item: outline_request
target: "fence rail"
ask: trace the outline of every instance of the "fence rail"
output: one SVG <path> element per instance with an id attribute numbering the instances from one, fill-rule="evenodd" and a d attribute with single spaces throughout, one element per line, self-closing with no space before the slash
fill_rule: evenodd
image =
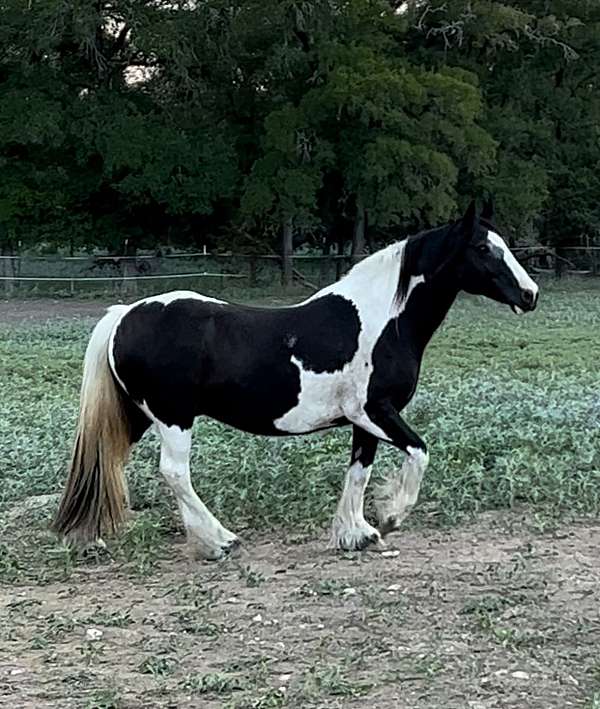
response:
<path id="1" fill-rule="evenodd" d="M 205 252 L 182 252 L 164 254 L 160 253 L 152 254 L 122 255 L 98 255 L 94 254 L 79 256 L 40 255 L 17 254 L 9 255 L 0 255 L 0 260 L 11 260 L 20 259 L 29 261 L 64 262 L 80 262 L 101 261 L 112 262 L 179 259 L 196 258 L 219 259 L 225 260 L 236 258 L 281 261 L 281 256 L 274 254 L 224 254 Z M 293 254 L 293 260 L 337 260 L 346 261 L 351 257 L 346 254 Z M 525 252 L 554 254 L 556 249 L 541 245 L 532 245 L 530 246 L 517 246 L 510 249 L 515 253 L 521 253 Z M 564 247 L 564 250 L 585 253 L 600 253 L 600 246 L 592 246 L 588 247 Z"/>
<path id="2" fill-rule="evenodd" d="M 87 277 L 80 277 L 66 276 L 62 277 L 26 276 L 0 276 L 0 281 L 50 282 L 109 282 L 157 280 L 187 278 L 204 277 L 211 277 L 241 279 L 247 278 L 246 274 L 235 274 L 199 272 L 195 273 L 152 275 Z"/>
<path id="3" fill-rule="evenodd" d="M 77 288 L 90 290 L 108 288 L 128 296 L 136 293 L 139 286 L 160 281 L 188 281 L 189 287 L 201 289 L 211 284 L 222 288 L 229 284 L 242 283 L 249 288 L 279 283 L 281 276 L 281 257 L 274 254 L 243 255 L 239 254 L 212 254 L 204 252 L 162 254 L 141 254 L 134 256 L 90 255 L 62 257 L 50 255 L 0 255 L 0 289 L 3 285 L 5 296 L 30 293 L 64 292 L 65 285 L 72 295 Z M 543 246 L 516 246 L 512 251 L 532 272 L 562 274 L 600 275 L 600 247 L 568 247 L 556 249 Z M 349 255 L 298 254 L 292 257 L 295 274 L 304 284 L 320 287 L 340 278 L 353 261 Z"/>

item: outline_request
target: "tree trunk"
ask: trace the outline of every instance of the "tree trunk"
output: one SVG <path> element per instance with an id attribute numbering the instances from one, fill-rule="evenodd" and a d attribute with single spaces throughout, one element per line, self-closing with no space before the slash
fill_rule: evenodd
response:
<path id="1" fill-rule="evenodd" d="M 365 228 L 366 224 L 366 213 L 361 201 L 359 200 L 357 203 L 356 215 L 354 224 L 351 254 L 351 260 L 353 264 L 358 262 L 360 260 L 364 253 L 366 237 L 366 232 Z"/>
<path id="2" fill-rule="evenodd" d="M 292 285 L 293 275 L 293 263 L 292 259 L 293 251 L 293 223 L 290 217 L 283 226 L 282 237 L 282 284 L 284 289 L 287 290 Z"/>

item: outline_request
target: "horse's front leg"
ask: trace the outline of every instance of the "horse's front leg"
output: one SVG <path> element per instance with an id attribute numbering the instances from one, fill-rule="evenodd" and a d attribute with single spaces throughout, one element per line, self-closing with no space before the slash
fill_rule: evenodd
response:
<path id="1" fill-rule="evenodd" d="M 364 517 L 364 492 L 369 480 L 371 467 L 376 451 L 378 442 L 377 438 L 358 427 L 354 425 L 353 432 L 351 463 L 347 471 L 343 490 L 333 522 L 331 546 L 345 550 L 361 550 L 372 544 L 379 545 L 383 543 L 379 531 L 367 523 Z"/>
<path id="2" fill-rule="evenodd" d="M 425 443 L 403 420 L 389 401 L 371 403 L 366 408 L 366 413 L 373 426 L 373 432 L 378 431 L 380 436 L 405 452 L 407 456 L 399 472 L 388 477 L 375 491 L 375 498 L 380 531 L 383 536 L 399 528 L 402 521 L 410 512 L 417 500 L 422 479 L 429 461 L 429 457 Z"/>

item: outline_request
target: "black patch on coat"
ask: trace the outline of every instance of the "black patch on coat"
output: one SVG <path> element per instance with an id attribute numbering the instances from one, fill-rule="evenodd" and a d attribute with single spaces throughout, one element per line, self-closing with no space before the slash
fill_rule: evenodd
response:
<path id="1" fill-rule="evenodd" d="M 340 370 L 352 360 L 357 350 L 361 325 L 358 313 L 353 303 L 340 295 L 331 294 L 302 305 L 302 316 L 296 319 L 288 340 L 290 352 L 301 362 L 304 369 L 317 373 L 332 373 Z"/>
<path id="2" fill-rule="evenodd" d="M 411 401 L 416 388 L 424 351 L 431 337 L 445 318 L 457 295 L 459 289 L 451 268 L 440 272 L 436 278 L 420 284 L 413 290 L 401 313 L 387 323 L 375 344 L 372 354 L 373 370 L 369 381 L 367 397 L 368 402 L 389 400 L 398 413 Z"/>
<path id="3" fill-rule="evenodd" d="M 115 385 L 118 391 L 121 405 L 129 426 L 129 438 L 131 445 L 139 442 L 145 432 L 151 425 L 151 421 L 123 390 L 120 383 L 115 378 Z"/>
<path id="4" fill-rule="evenodd" d="M 300 391 L 300 371 L 291 358 L 296 357 L 304 368 L 317 373 L 338 371 L 353 358 L 357 350 L 360 331 L 360 321 L 355 306 L 341 295 L 328 294 L 300 306 L 268 309 L 216 303 L 193 298 L 180 298 L 166 305 L 159 302 L 141 303 L 123 317 L 116 331 L 113 348 L 115 370 L 131 398 L 138 403 L 145 402 L 150 410 L 162 423 L 188 429 L 197 415 L 207 415 L 243 430 L 255 433 L 283 435 L 272 423 L 297 405 Z M 329 425 L 340 425 L 346 421 L 337 420 Z"/>

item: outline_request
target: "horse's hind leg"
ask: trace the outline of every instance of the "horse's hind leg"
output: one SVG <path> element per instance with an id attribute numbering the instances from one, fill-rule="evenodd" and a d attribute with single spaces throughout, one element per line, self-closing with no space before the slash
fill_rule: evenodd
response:
<path id="1" fill-rule="evenodd" d="M 365 520 L 363 511 L 364 501 L 364 493 L 370 477 L 370 470 L 375 454 L 378 442 L 377 438 L 354 425 L 353 434 L 351 464 L 346 475 L 343 492 L 333 521 L 331 546 L 346 550 L 361 550 L 373 544 L 382 545 L 381 534 Z"/>
<path id="2" fill-rule="evenodd" d="M 176 426 L 168 426 L 157 422 L 157 429 L 161 439 L 160 470 L 176 496 L 189 541 L 200 556 L 207 559 L 218 559 L 224 557 L 240 543 L 237 536 L 225 528 L 208 509 L 197 495 L 191 483 L 190 470 L 191 430 L 183 430 Z"/>

